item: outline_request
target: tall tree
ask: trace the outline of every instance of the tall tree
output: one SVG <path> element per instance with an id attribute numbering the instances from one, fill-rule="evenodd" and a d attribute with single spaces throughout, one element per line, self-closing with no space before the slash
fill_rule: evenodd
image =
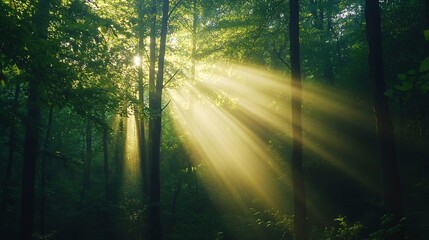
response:
<path id="1" fill-rule="evenodd" d="M 84 171 L 84 175 L 82 196 L 84 196 L 89 189 L 91 184 L 91 178 L 92 158 L 92 151 L 93 133 L 91 119 L 90 121 L 89 116 L 86 120 L 85 131 L 85 147 L 86 153 L 85 151 Z"/>
<path id="2" fill-rule="evenodd" d="M 22 182 L 21 205 L 20 230 L 20 239 L 24 240 L 28 240 L 32 239 L 33 222 L 34 214 L 34 202 L 35 180 L 36 164 L 39 151 L 39 130 L 41 122 L 40 110 L 39 89 L 41 81 L 47 76 L 44 67 L 40 62 L 43 55 L 42 47 L 32 49 L 32 54 L 30 57 L 30 70 L 28 92 L 28 101 L 27 114 L 25 128 L 24 152 Z M 35 41 L 42 44 L 47 38 L 49 19 L 50 0 L 40 0 L 36 7 L 36 11 L 33 18 L 34 33 Z"/>
<path id="3" fill-rule="evenodd" d="M 45 234 L 45 230 L 46 230 L 45 226 L 46 212 L 46 177 L 46 162 L 48 155 L 50 141 L 52 128 L 53 116 L 53 105 L 51 105 L 49 110 L 47 127 L 44 141 L 43 146 L 43 150 L 40 162 L 40 217 L 40 233 L 43 237 Z"/>
<path id="4" fill-rule="evenodd" d="M 8 204 L 10 192 L 10 180 L 12 176 L 12 171 L 13 165 L 15 161 L 15 154 L 17 146 L 17 125 L 18 119 L 17 114 L 18 116 L 19 97 L 21 89 L 20 83 L 16 83 L 15 88 L 14 99 L 12 105 L 12 111 L 11 113 L 13 121 L 11 121 L 10 126 L 9 134 L 8 151 L 8 157 L 6 169 L 6 177 L 4 185 L 4 189 L 5 193 L 2 204 L 1 209 L 4 210 Z"/>
<path id="5" fill-rule="evenodd" d="M 160 212 L 159 199 L 160 201 L 159 178 L 159 169 L 155 169 L 160 165 L 157 161 L 154 151 L 154 145 L 156 145 L 154 138 L 155 131 L 154 127 L 155 119 L 154 113 L 156 108 L 156 102 L 157 98 L 155 97 L 156 91 L 155 79 L 156 71 L 156 41 L 157 23 L 156 25 L 157 17 L 157 0 L 152 0 L 151 4 L 150 19 L 150 25 L 149 68 L 149 112 L 150 110 L 148 145 L 148 174 L 149 180 L 148 184 L 149 196 L 149 208 L 147 228 L 147 235 L 149 240 L 162 239 L 161 231 Z"/>
<path id="6" fill-rule="evenodd" d="M 140 166 L 142 174 L 143 188 L 144 192 L 148 193 L 148 177 L 147 160 L 148 156 L 146 139 L 145 126 L 145 117 L 144 113 L 145 109 L 144 93 L 143 74 L 143 70 L 144 46 L 144 32 L 145 32 L 143 19 L 144 15 L 144 0 L 138 0 L 136 4 L 137 11 L 138 15 L 138 57 L 139 59 L 137 68 L 138 72 L 138 85 L 139 107 L 137 107 L 138 111 L 136 112 L 138 132 L 138 137 L 140 152 Z"/>
<path id="7" fill-rule="evenodd" d="M 368 56 L 370 75 L 373 90 L 373 101 L 376 120 L 377 136 L 379 152 L 380 164 L 383 182 L 384 198 L 385 209 L 386 213 L 394 216 L 388 227 L 392 227 L 397 225 L 402 217 L 402 198 L 399 173 L 397 165 L 395 140 L 394 135 L 393 125 L 386 96 L 385 97 L 386 87 L 384 79 L 384 70 L 382 52 L 381 27 L 381 20 L 379 0 L 366 0 L 366 4 L 365 11 L 367 39 L 369 47 L 369 56 Z M 386 230 L 386 239 L 402 239 L 402 233 L 399 231 L 390 235 Z"/>
<path id="8" fill-rule="evenodd" d="M 299 0 L 290 0 L 289 4 L 290 8 L 290 22 L 289 26 L 290 48 L 291 73 L 292 109 L 293 142 L 292 145 L 292 179 L 294 198 L 294 233 L 297 240 L 302 240 L 306 239 L 306 205 L 305 188 L 302 164 L 302 153 L 303 149 L 302 140 L 302 121 L 301 116 L 302 106 L 302 91 L 301 78 L 300 55 L 299 32 Z"/>
<path id="9" fill-rule="evenodd" d="M 155 82 L 154 75 L 153 75 L 151 80 L 151 74 L 155 73 L 155 69 L 151 67 L 154 66 L 155 54 L 155 45 L 151 42 L 155 41 L 156 13 L 156 1 L 152 1 L 152 13 L 151 40 L 150 53 L 151 59 L 149 94 L 149 105 L 151 114 L 149 124 L 149 157 L 148 161 L 149 177 L 149 219 L 150 223 L 149 234 L 149 239 L 162 239 L 162 231 L 160 215 L 160 157 L 161 135 L 162 97 L 164 70 L 165 63 L 164 65 L 166 47 L 167 27 L 169 15 L 169 0 L 164 0 L 162 7 L 162 16 L 160 36 L 160 43 L 158 61 L 158 69 Z"/>
<path id="10" fill-rule="evenodd" d="M 429 28 L 429 0 L 425 0 L 424 3 L 425 21 L 426 19 L 425 27 L 428 28 Z"/>
<path id="11" fill-rule="evenodd" d="M 102 140 L 103 138 L 103 160 L 104 180 L 104 184 L 106 198 L 109 202 L 112 198 L 110 183 L 110 168 L 108 152 L 109 152 L 108 146 L 109 138 L 109 128 L 107 123 L 103 123 L 101 127 L 102 127 L 103 135 Z"/>

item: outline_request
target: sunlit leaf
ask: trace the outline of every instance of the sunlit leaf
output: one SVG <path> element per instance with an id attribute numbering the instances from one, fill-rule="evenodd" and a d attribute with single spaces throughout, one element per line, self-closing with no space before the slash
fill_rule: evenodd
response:
<path id="1" fill-rule="evenodd" d="M 423 31 L 424 37 L 426 41 L 429 41 L 429 29 L 427 29 Z"/>
<path id="2" fill-rule="evenodd" d="M 429 57 L 428 57 L 426 58 L 425 58 L 423 62 L 420 65 L 419 70 L 420 72 L 424 72 L 429 71 Z"/>

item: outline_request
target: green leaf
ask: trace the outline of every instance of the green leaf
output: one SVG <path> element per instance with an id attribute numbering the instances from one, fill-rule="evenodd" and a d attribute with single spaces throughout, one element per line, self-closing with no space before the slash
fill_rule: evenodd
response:
<path id="1" fill-rule="evenodd" d="M 429 92 L 429 81 L 427 81 L 421 85 L 420 88 L 422 91 L 426 93 L 427 92 Z"/>
<path id="2" fill-rule="evenodd" d="M 426 41 L 429 41 L 429 29 L 427 29 L 423 31 L 424 37 Z"/>
<path id="3" fill-rule="evenodd" d="M 420 72 L 424 72 L 429 71 L 429 57 L 426 57 L 422 63 L 420 65 L 419 70 Z"/>
<path id="4" fill-rule="evenodd" d="M 413 88 L 413 84 L 411 82 L 407 81 L 405 81 L 405 82 L 401 84 L 396 86 L 396 89 L 400 91 L 405 91 L 403 92 L 411 90 Z"/>
<path id="5" fill-rule="evenodd" d="M 406 80 L 407 79 L 407 75 L 405 74 L 397 74 L 398 79 L 402 81 Z"/>
<path id="6" fill-rule="evenodd" d="M 5 87 L 6 84 L 4 80 L 2 79 L 1 78 L 0 83 L 1 87 Z"/>
<path id="7" fill-rule="evenodd" d="M 394 92 L 392 89 L 390 89 L 386 91 L 384 95 L 387 97 L 392 97 Z"/>
<path id="8" fill-rule="evenodd" d="M 415 70 L 410 70 L 406 73 L 410 76 L 412 76 L 417 74 L 417 71 Z"/>

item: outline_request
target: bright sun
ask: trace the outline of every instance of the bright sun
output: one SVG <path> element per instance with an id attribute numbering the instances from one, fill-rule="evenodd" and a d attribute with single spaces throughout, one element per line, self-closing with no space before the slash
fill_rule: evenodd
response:
<path id="1" fill-rule="evenodd" d="M 140 66 L 141 64 L 141 60 L 140 56 L 134 56 L 133 61 L 135 66 Z"/>

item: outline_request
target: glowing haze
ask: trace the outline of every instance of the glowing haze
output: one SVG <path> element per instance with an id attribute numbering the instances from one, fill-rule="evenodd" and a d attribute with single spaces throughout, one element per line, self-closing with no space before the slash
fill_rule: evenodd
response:
<path id="1" fill-rule="evenodd" d="M 219 205 L 225 205 L 225 193 L 233 196 L 236 202 L 229 206 L 244 211 L 255 202 L 269 208 L 285 209 L 285 194 L 291 193 L 289 171 L 286 164 L 289 162 L 291 137 L 290 80 L 283 75 L 248 66 L 227 66 L 217 65 L 207 73 L 198 73 L 195 82 L 186 82 L 176 88 L 166 90 L 171 101 L 171 115 L 174 121 L 175 128 L 180 135 L 187 150 L 193 161 L 195 166 L 203 166 L 201 170 L 205 180 L 205 184 Z M 373 183 L 365 178 L 342 161 L 343 156 L 358 156 L 362 155 L 356 142 L 338 131 L 327 122 L 305 117 L 303 125 L 305 151 L 316 156 L 339 169 L 354 179 L 371 188 Z M 335 92 L 315 86 L 305 86 L 303 93 L 303 115 L 319 114 L 339 122 L 346 122 L 353 126 L 356 121 L 360 129 L 363 122 L 372 121 L 359 110 L 352 100 Z M 310 204 L 309 209 L 317 214 Z"/>

